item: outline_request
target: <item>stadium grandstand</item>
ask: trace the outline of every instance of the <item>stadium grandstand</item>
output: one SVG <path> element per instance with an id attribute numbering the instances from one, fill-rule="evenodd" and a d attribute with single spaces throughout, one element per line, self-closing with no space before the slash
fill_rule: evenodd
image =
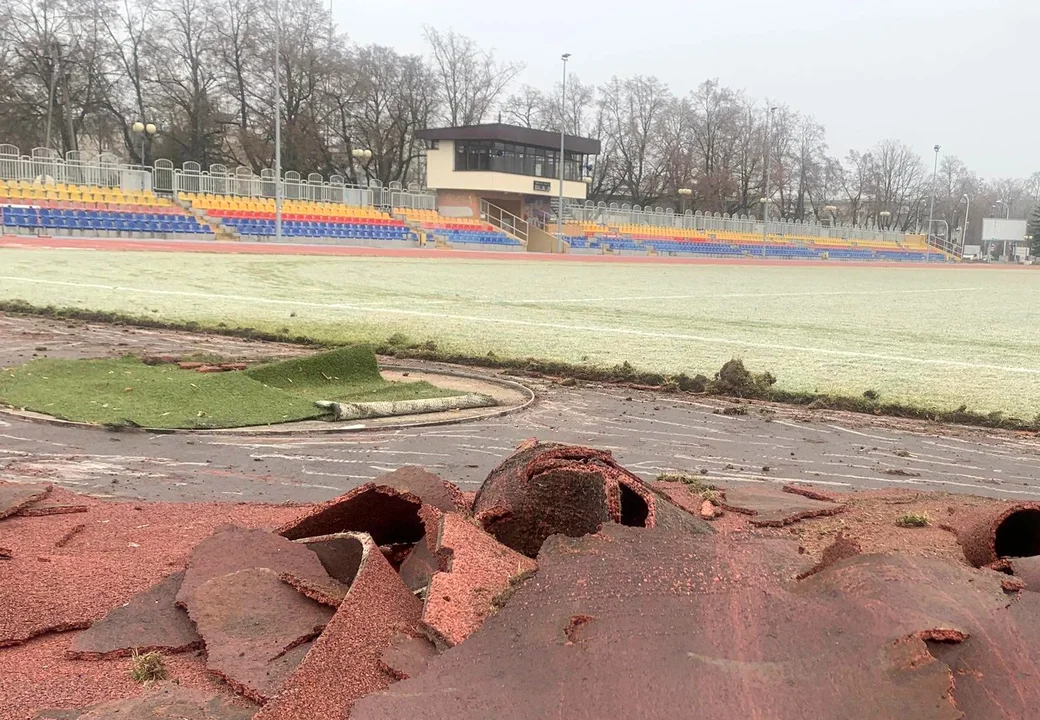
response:
<path id="1" fill-rule="evenodd" d="M 563 202 L 559 203 L 559 135 L 499 124 L 422 131 L 427 155 L 425 188 L 346 184 L 342 178 L 286 172 L 281 183 L 282 213 L 281 242 L 291 243 L 632 255 L 813 260 L 940 262 L 958 258 L 955 253 L 929 246 L 924 237 L 875 228 L 779 220 L 764 227 L 756 218 L 592 202 L 586 200 L 587 180 L 580 174 L 600 148 L 597 140 L 573 137 L 565 138 Z M 276 241 L 275 173 L 267 171 L 258 176 L 243 167 L 233 171 L 218 165 L 205 170 L 190 161 L 179 168 L 160 158 L 151 168 L 122 164 L 114 156 L 75 154 L 65 158 L 41 147 L 24 156 L 13 146 L 0 144 L 0 233 L 62 237 L 108 237 Z"/>

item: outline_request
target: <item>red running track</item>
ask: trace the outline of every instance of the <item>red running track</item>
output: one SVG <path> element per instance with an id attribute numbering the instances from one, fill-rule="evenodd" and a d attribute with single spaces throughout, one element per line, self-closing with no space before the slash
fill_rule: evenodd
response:
<path id="1" fill-rule="evenodd" d="M 465 260 L 476 260 L 622 263 L 790 266 L 975 268 L 1016 267 L 989 264 L 829 261 L 765 259 L 751 258 L 693 258 L 662 256 L 592 255 L 488 251 L 453 250 L 414 248 L 379 248 L 333 245 L 279 244 L 262 242 L 201 240 L 141 240 L 98 238 L 59 238 L 43 236 L 6 236 L 0 236 L 0 248 L 45 249 L 83 249 L 107 251 L 135 251 L 328 256 L 411 258 Z"/>

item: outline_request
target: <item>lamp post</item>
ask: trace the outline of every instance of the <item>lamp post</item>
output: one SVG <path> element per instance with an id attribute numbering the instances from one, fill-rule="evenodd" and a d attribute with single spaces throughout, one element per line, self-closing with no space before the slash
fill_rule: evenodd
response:
<path id="1" fill-rule="evenodd" d="M 937 143 L 933 148 L 935 155 L 934 160 L 932 181 L 931 186 L 928 225 L 926 229 L 926 255 L 928 254 L 929 240 L 931 236 L 931 230 L 933 219 L 935 196 L 938 157 L 941 146 Z"/>
<path id="2" fill-rule="evenodd" d="M 364 169 L 364 162 L 370 160 L 373 155 L 372 151 L 368 149 L 362 149 L 354 148 L 351 153 L 353 157 L 357 160 L 359 165 Z"/>
<path id="3" fill-rule="evenodd" d="M 571 55 L 570 53 L 563 53 L 561 57 L 563 68 L 561 91 L 560 145 L 559 170 L 559 189 L 557 215 L 557 242 L 558 252 L 562 252 L 563 199 L 564 171 L 565 134 L 566 122 L 566 84 L 567 62 Z"/>
<path id="4" fill-rule="evenodd" d="M 882 230 L 887 231 L 890 226 L 891 211 L 882 211 L 878 213 L 881 220 Z"/>
<path id="5" fill-rule="evenodd" d="M 140 121 L 135 121 L 132 126 L 133 132 L 140 137 L 140 154 L 139 152 L 140 163 L 142 167 L 147 166 L 147 162 L 145 153 L 146 145 L 146 137 L 154 137 L 157 132 L 157 127 L 152 123 L 144 123 Z"/>
<path id="6" fill-rule="evenodd" d="M 964 221 L 961 234 L 961 251 L 963 256 L 964 249 L 966 242 L 966 234 L 968 229 L 970 214 L 970 198 L 967 194 L 963 194 L 961 200 L 966 202 L 966 207 Z"/>
<path id="7" fill-rule="evenodd" d="M 765 244 L 767 240 L 769 209 L 768 205 L 770 172 L 770 157 L 771 127 L 771 121 L 773 114 L 777 108 L 776 106 L 770 106 L 767 111 L 764 151 L 764 179 L 763 196 L 761 200 L 763 207 L 763 258 L 765 255 Z"/>
<path id="8" fill-rule="evenodd" d="M 692 189 L 688 187 L 682 187 L 677 190 L 678 195 L 680 196 L 681 202 L 681 214 L 685 216 L 686 208 L 686 201 L 688 197 L 692 196 Z"/>
<path id="9" fill-rule="evenodd" d="M 995 209 L 1002 205 L 1004 206 L 1005 214 L 1005 219 L 1009 219 L 1011 206 L 1010 203 L 1003 199 L 998 199 L 994 207 Z M 1006 261 L 1011 262 L 1011 253 L 1009 241 L 1005 240 L 1003 242 L 1004 253 Z"/>
<path id="10" fill-rule="evenodd" d="M 828 213 L 830 217 L 830 228 L 834 229 L 835 225 L 835 216 L 838 209 L 835 205 L 826 205 L 823 210 Z"/>
<path id="11" fill-rule="evenodd" d="M 282 196 L 283 192 L 282 181 L 281 150 L 281 123 L 280 116 L 281 108 L 280 85 L 280 35 L 281 31 L 280 16 L 280 5 L 279 0 L 275 0 L 274 6 L 275 20 L 274 65 L 274 115 L 275 137 L 275 242 L 280 243 L 282 239 Z"/>
<path id="12" fill-rule="evenodd" d="M 49 52 L 45 52 L 44 59 L 51 63 L 51 77 L 49 86 L 48 105 L 44 147 L 50 148 L 54 99 L 56 85 L 60 64 L 60 45 L 56 40 L 53 45 L 56 54 L 52 57 Z"/>

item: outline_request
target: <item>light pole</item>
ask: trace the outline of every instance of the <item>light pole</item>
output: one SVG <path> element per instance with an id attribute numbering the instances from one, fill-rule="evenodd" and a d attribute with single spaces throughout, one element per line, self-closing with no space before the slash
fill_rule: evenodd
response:
<path id="1" fill-rule="evenodd" d="M 762 253 L 764 258 L 766 252 L 765 245 L 767 241 L 767 237 L 769 216 L 769 199 L 770 160 L 771 124 L 772 116 L 777 107 L 772 105 L 767 112 L 764 151 L 764 179 L 763 196 L 761 201 L 763 205 L 763 248 Z"/>
<path id="2" fill-rule="evenodd" d="M 961 248 L 962 256 L 963 258 L 964 249 L 966 242 L 966 234 L 968 229 L 970 214 L 970 198 L 967 194 L 963 194 L 961 200 L 966 202 L 966 207 L 964 221 L 962 228 L 961 239 Z"/>
<path id="3" fill-rule="evenodd" d="M 49 86 L 48 107 L 47 115 L 44 147 L 50 149 L 54 100 L 55 90 L 60 64 L 60 46 L 56 40 L 53 46 L 56 52 L 54 58 L 49 54 L 44 55 L 44 59 L 52 63 L 51 68 L 52 74 Z"/>
<path id="4" fill-rule="evenodd" d="M 692 189 L 688 187 L 682 187 L 677 190 L 678 195 L 680 196 L 681 202 L 681 215 L 685 215 L 686 209 L 686 199 L 692 195 Z"/>
<path id="5" fill-rule="evenodd" d="M 836 223 L 835 222 L 835 215 L 838 209 L 835 205 L 828 205 L 824 207 L 824 211 L 830 215 L 830 228 L 834 228 Z"/>
<path id="6" fill-rule="evenodd" d="M 156 126 L 152 123 L 145 123 L 137 121 L 132 124 L 132 129 L 135 134 L 139 135 L 140 139 L 140 153 L 139 155 L 141 167 L 147 166 L 145 152 L 146 144 L 146 137 L 154 137 L 157 132 Z"/>
<path id="7" fill-rule="evenodd" d="M 274 108 L 275 130 L 275 242 L 280 243 L 282 239 L 282 191 L 281 140 L 281 130 L 280 111 L 281 107 L 280 90 L 280 35 L 281 29 L 279 0 L 275 0 L 274 6 L 275 18 L 274 67 Z"/>
<path id="8" fill-rule="evenodd" d="M 997 199 L 994 209 L 1003 204 L 1005 211 L 1005 219 L 1009 219 L 1010 213 L 1010 203 L 1002 199 Z M 1007 262 L 1011 262 L 1011 250 L 1009 241 L 1005 240 L 1003 242 L 1004 255 Z"/>
<path id="9" fill-rule="evenodd" d="M 936 186 L 938 157 L 940 149 L 940 145 L 936 144 L 933 149 L 935 154 L 934 161 L 930 195 L 929 217 L 926 232 L 926 256 L 928 253 L 929 240 L 931 236 L 931 230 L 933 218 Z"/>
<path id="10" fill-rule="evenodd" d="M 353 157 L 357 160 L 360 167 L 364 169 L 363 162 L 371 159 L 373 155 L 372 151 L 368 149 L 362 149 L 354 148 L 351 153 Z"/>
<path id="11" fill-rule="evenodd" d="M 561 91 L 560 145 L 559 170 L 559 187 L 557 217 L 557 244 L 558 252 L 562 252 L 563 233 L 562 228 L 563 223 L 564 173 L 565 130 L 566 126 L 566 87 L 567 61 L 571 57 L 571 53 L 564 53 L 561 57 L 563 68 Z"/>
<path id="12" fill-rule="evenodd" d="M 881 219 L 881 223 L 883 232 L 889 230 L 890 224 L 891 212 L 886 210 L 879 212 L 879 218 Z"/>

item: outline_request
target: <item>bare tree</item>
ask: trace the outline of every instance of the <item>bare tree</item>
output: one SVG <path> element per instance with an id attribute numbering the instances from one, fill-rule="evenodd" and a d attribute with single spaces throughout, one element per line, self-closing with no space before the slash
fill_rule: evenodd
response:
<path id="1" fill-rule="evenodd" d="M 175 161 L 193 160 L 205 167 L 224 158 L 221 151 L 223 129 L 220 117 L 217 70 L 218 66 L 216 20 L 210 0 L 158 0 L 156 5 L 157 25 L 154 44 L 151 50 L 157 57 L 155 79 L 166 116 L 162 147 L 164 152 Z"/>
<path id="2" fill-rule="evenodd" d="M 661 127 L 673 98 L 667 87 L 656 77 L 636 76 L 625 80 L 614 78 L 606 85 L 600 88 L 600 102 L 605 113 L 603 131 L 616 154 L 616 189 L 635 204 L 645 205 L 662 197 L 665 166 Z"/>
<path id="3" fill-rule="evenodd" d="M 510 124 L 533 129 L 546 129 L 551 125 L 546 113 L 550 103 L 540 90 L 529 85 L 523 85 L 519 91 L 506 98 L 502 106 L 502 113 L 505 121 Z"/>
<path id="4" fill-rule="evenodd" d="M 882 211 L 890 212 L 894 222 L 906 230 L 921 225 L 922 210 L 927 215 L 928 198 L 927 183 L 929 179 L 924 161 L 909 145 L 893 140 L 884 140 L 870 154 L 868 177 L 870 206 L 863 217 L 853 217 L 853 222 L 860 222 L 868 217 L 874 217 Z"/>
<path id="5" fill-rule="evenodd" d="M 425 37 L 430 48 L 433 68 L 443 103 L 442 120 L 452 126 L 479 124 L 489 117 L 498 99 L 523 68 L 521 63 L 497 62 L 492 51 L 482 49 L 471 39 L 451 31 L 443 33 L 427 25 L 425 29 Z"/>

